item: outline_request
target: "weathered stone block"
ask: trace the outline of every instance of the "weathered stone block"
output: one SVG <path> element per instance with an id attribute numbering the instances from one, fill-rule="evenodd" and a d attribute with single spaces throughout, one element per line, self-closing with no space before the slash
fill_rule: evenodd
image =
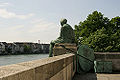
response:
<path id="1" fill-rule="evenodd" d="M 63 70 L 63 75 L 64 79 L 62 80 L 67 80 L 67 69 L 66 66 Z"/>
<path id="2" fill-rule="evenodd" d="M 112 67 L 113 71 L 120 71 L 120 59 L 108 59 L 108 61 L 112 61 Z"/>
<path id="3" fill-rule="evenodd" d="M 64 67 L 68 66 L 68 65 L 74 61 L 73 58 L 73 56 L 69 57 L 64 58 Z"/>
<path id="4" fill-rule="evenodd" d="M 54 75 L 60 71 L 64 68 L 64 59 L 56 61 L 53 63 Z"/>
<path id="5" fill-rule="evenodd" d="M 17 73 L 21 72 L 25 70 L 28 70 L 30 68 L 23 66 L 18 65 L 16 64 L 12 64 L 14 65 L 9 65 L 0 67 L 0 77 L 2 77 L 16 74 Z"/>
<path id="6" fill-rule="evenodd" d="M 14 74 L 16 75 L 13 75 L 7 76 L 1 79 L 0 80 L 18 80 L 19 76 L 18 78 L 18 75 Z"/>
<path id="7" fill-rule="evenodd" d="M 71 70 L 72 66 L 71 65 L 73 64 L 69 64 L 67 67 L 67 80 L 72 80 L 72 71 Z"/>
<path id="8" fill-rule="evenodd" d="M 27 70 L 18 72 L 14 72 L 13 74 L 13 72 L 8 75 L 4 76 L 3 76 L 1 80 L 35 80 L 35 73 L 34 69 L 31 69 Z"/>
<path id="9" fill-rule="evenodd" d="M 53 55 L 55 56 L 64 54 L 69 53 L 77 52 L 77 49 L 76 44 L 64 43 L 65 44 L 62 43 L 58 43 L 60 44 L 55 44 L 54 48 L 53 49 Z M 62 46 L 63 46 L 63 47 L 62 48 Z"/>
<path id="10" fill-rule="evenodd" d="M 44 80 L 48 79 L 54 75 L 53 72 L 53 63 L 49 63 L 44 65 L 43 65 L 39 67 L 37 67 L 35 68 L 36 80 Z"/>
<path id="11" fill-rule="evenodd" d="M 108 61 L 112 61 L 112 65 L 113 69 L 112 67 L 113 71 L 120 71 L 120 53 L 118 52 L 96 52 L 95 54 L 96 60 L 103 60 Z"/>
<path id="12" fill-rule="evenodd" d="M 35 70 L 34 69 L 30 69 L 25 71 L 24 71 L 18 74 L 18 80 L 35 80 Z"/>
<path id="13" fill-rule="evenodd" d="M 64 80 L 64 75 L 63 74 L 64 70 L 62 70 L 60 71 L 52 77 L 51 76 L 50 80 Z"/>

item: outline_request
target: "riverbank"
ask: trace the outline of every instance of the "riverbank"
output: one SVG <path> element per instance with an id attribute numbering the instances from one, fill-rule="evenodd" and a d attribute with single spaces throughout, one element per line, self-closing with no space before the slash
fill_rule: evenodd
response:
<path id="1" fill-rule="evenodd" d="M 34 54 L 39 53 L 48 53 L 49 51 L 49 44 L 43 44 L 28 42 L 14 42 L 12 43 L 0 42 L 0 55 L 4 55 L 15 54 L 24 54 L 29 53 L 31 54 L 36 53 Z"/>

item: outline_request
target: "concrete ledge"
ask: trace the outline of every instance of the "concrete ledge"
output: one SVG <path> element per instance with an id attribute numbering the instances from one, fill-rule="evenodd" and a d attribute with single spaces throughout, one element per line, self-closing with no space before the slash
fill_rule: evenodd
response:
<path id="1" fill-rule="evenodd" d="M 1 66 L 0 69 L 0 80 L 48 80 L 48 79 L 52 80 L 56 80 L 56 79 L 59 80 L 61 80 L 61 79 L 62 78 L 62 80 L 71 80 L 71 79 L 73 75 L 73 70 L 72 72 L 73 66 L 73 60 L 74 54 L 66 54 L 62 55 L 48 58 L 44 58 L 44 59 L 37 60 L 26 62 L 16 64 L 5 66 Z M 60 78 L 57 78 L 57 77 L 62 75 L 62 77 Z"/>

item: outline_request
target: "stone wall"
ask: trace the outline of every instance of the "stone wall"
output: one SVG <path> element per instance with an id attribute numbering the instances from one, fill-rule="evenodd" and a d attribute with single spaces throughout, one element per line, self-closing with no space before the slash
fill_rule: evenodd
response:
<path id="1" fill-rule="evenodd" d="M 95 52 L 96 61 L 97 60 L 103 60 L 108 61 L 112 61 L 112 67 L 113 71 L 120 71 L 120 52 Z"/>
<path id="2" fill-rule="evenodd" d="M 1 66 L 0 69 L 0 80 L 71 80 L 73 75 L 74 75 L 73 66 L 74 66 L 73 64 L 73 60 L 74 54 L 66 54 L 62 55 L 48 58 L 44 58 L 44 59 L 37 60 L 26 62 L 15 64 L 5 66 Z"/>

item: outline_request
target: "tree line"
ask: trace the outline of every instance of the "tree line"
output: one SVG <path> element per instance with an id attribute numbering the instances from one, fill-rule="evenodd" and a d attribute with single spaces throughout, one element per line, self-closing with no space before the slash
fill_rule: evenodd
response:
<path id="1" fill-rule="evenodd" d="M 74 26 L 76 44 L 77 43 L 80 41 L 81 44 L 86 44 L 93 49 L 95 50 L 93 51 L 102 52 L 120 52 L 120 17 L 118 16 L 111 19 L 108 19 L 110 18 L 103 16 L 105 15 L 100 12 L 96 11 L 93 12 L 87 16 L 87 18 L 83 21 L 82 21 L 77 25 Z"/>

